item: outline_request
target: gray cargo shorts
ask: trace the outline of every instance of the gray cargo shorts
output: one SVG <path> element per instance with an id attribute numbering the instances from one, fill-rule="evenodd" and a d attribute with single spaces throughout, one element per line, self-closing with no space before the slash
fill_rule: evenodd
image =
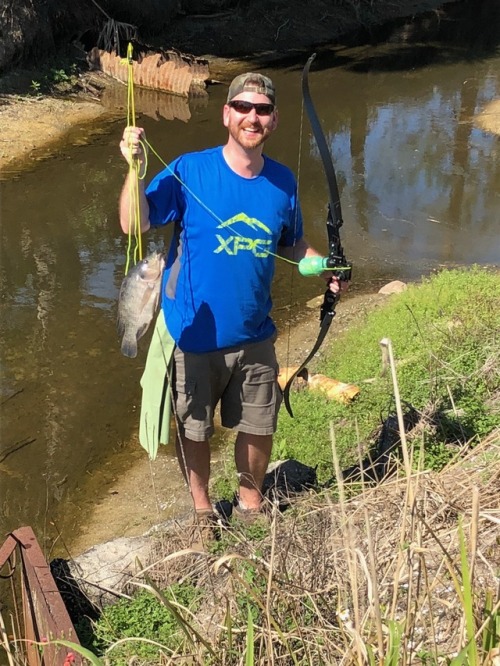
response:
<path id="1" fill-rule="evenodd" d="M 205 441 L 214 433 L 214 411 L 220 400 L 221 422 L 224 427 L 255 435 L 271 435 L 276 431 L 277 417 L 283 395 L 277 381 L 278 367 L 274 345 L 275 335 L 264 341 L 212 352 L 198 353 L 183 352 L 177 347 L 174 353 L 174 388 L 176 415 L 181 431 L 192 441 Z"/>

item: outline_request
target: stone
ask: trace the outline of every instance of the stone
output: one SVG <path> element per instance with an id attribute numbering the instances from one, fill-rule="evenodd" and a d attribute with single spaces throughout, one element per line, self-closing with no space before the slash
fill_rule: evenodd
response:
<path id="1" fill-rule="evenodd" d="M 380 288 L 378 293 L 381 294 L 388 295 L 396 293 L 401 293 L 407 289 L 407 284 L 403 282 L 398 280 L 394 280 Z"/>

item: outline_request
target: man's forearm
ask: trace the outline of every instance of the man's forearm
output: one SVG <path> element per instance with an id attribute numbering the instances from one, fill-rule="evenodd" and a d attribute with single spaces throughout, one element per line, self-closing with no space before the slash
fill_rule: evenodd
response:
<path id="1" fill-rule="evenodd" d="M 127 176 L 121 193 L 119 205 L 120 224 L 124 233 L 129 233 L 129 231 L 134 231 L 134 227 L 136 223 L 136 215 L 139 212 L 141 234 L 145 232 L 150 228 L 149 215 L 149 207 L 145 193 L 144 182 L 141 178 L 137 181 L 137 187 L 129 172 Z M 136 195 L 138 199 L 138 205 L 137 207 Z"/>
<path id="2" fill-rule="evenodd" d="M 312 247 L 311 247 L 305 238 L 301 238 L 294 246 L 287 247 L 281 246 L 278 249 L 278 253 L 285 258 L 298 262 L 305 257 L 314 256 L 323 256 Z"/>

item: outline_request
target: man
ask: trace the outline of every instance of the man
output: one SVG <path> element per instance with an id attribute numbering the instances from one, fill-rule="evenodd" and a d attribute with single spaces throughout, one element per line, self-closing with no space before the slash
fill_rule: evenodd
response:
<path id="1" fill-rule="evenodd" d="M 236 430 L 235 459 L 240 482 L 238 512 L 248 516 L 258 514 L 262 501 L 261 488 L 270 457 L 281 397 L 277 381 L 278 368 L 274 347 L 276 329 L 269 315 L 271 308 L 270 292 L 277 255 L 297 261 L 306 256 L 319 256 L 303 237 L 302 220 L 295 179 L 290 169 L 263 155 L 263 145 L 279 125 L 274 84 L 262 74 L 250 73 L 238 76 L 232 81 L 223 111 L 223 122 L 228 131 L 228 139 L 224 146 L 181 156 L 155 177 L 145 191 L 143 180 L 139 181 L 141 232 L 147 231 L 151 225 L 175 223 L 175 233 L 167 260 L 162 290 L 162 306 L 167 327 L 176 344 L 174 355 L 175 377 L 174 391 L 176 416 L 181 429 L 176 451 L 198 516 L 212 516 L 213 510 L 209 495 L 210 457 L 209 439 L 213 432 L 213 412 L 220 401 L 222 425 Z M 119 146 L 126 161 L 138 160 L 140 169 L 144 165 L 145 134 L 142 128 L 127 127 Z M 129 183 L 126 179 L 120 201 L 120 219 L 123 232 L 128 233 L 130 221 Z M 331 290 L 337 292 L 340 288 L 337 280 L 327 276 Z"/>

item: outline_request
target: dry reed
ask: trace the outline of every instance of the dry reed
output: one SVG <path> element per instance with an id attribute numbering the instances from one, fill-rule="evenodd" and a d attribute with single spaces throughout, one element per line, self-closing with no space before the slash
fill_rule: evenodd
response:
<path id="1" fill-rule="evenodd" d="M 422 663 L 445 664 L 467 644 L 463 567 L 461 563 L 460 529 L 464 535 L 480 664 L 490 663 L 486 652 L 481 653 L 481 642 L 488 623 L 484 614 L 487 594 L 494 598 L 493 615 L 498 616 L 498 572 L 500 568 L 500 430 L 495 431 L 466 455 L 437 473 L 426 471 L 400 475 L 356 494 L 342 481 L 337 462 L 337 489 L 296 498 L 291 509 L 282 515 L 275 511 L 271 527 L 260 541 L 246 539 L 245 532 L 231 531 L 225 556 L 182 551 L 183 534 L 171 537 L 169 555 L 164 552 L 149 566 L 149 574 L 161 585 L 188 579 L 204 592 L 204 600 L 196 618 L 198 629 L 211 641 L 218 660 L 206 662 L 201 652 L 188 663 L 240 664 L 245 652 L 248 607 L 253 609 L 254 664 L 407 664 Z M 228 615 L 231 628 L 231 649 L 228 643 Z M 336 458 L 333 435 L 334 464 Z"/>

